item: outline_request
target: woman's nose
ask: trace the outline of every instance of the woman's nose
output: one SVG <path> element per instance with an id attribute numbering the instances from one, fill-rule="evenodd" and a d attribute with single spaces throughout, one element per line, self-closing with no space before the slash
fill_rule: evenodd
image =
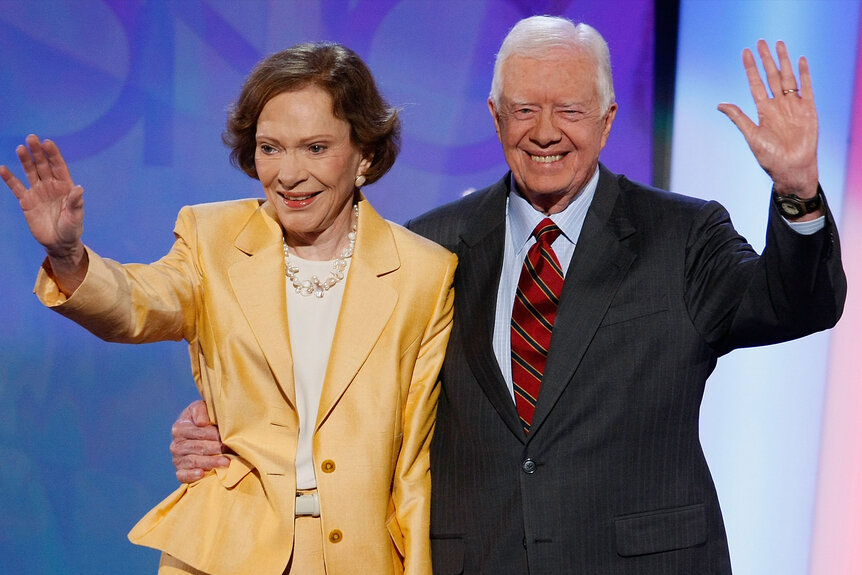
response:
<path id="1" fill-rule="evenodd" d="M 280 160 L 278 176 L 279 182 L 284 189 L 288 190 L 292 189 L 307 179 L 307 171 L 300 160 L 293 154 L 289 153 L 285 153 Z"/>

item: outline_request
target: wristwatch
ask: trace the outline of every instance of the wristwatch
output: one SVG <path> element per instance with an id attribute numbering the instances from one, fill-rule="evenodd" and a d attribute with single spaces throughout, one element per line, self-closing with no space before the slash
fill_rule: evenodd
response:
<path id="1" fill-rule="evenodd" d="M 784 217 L 790 220 L 795 220 L 809 213 L 816 211 L 822 207 L 822 196 L 819 190 L 817 195 L 812 198 L 804 199 L 792 194 L 788 195 L 783 195 L 773 192 L 773 201 L 780 214 Z"/>

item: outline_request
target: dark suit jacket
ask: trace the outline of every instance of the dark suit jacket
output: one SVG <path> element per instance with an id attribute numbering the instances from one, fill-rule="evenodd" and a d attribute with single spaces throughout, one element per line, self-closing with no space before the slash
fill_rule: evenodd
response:
<path id="1" fill-rule="evenodd" d="M 455 276 L 455 324 L 441 374 L 442 389 L 431 453 L 432 491 L 431 538 L 435 573 L 674 575 L 727 574 L 731 572 L 726 536 L 716 493 L 698 438 L 698 416 L 705 383 L 720 356 L 735 348 L 781 342 L 833 326 L 841 314 L 846 289 L 837 234 L 830 214 L 825 229 L 809 237 L 793 233 L 771 205 L 765 251 L 759 257 L 734 228 L 721 205 L 638 185 L 601 167 L 600 181 L 568 270 L 543 381 L 529 437 L 524 434 L 492 350 L 493 317 L 503 251 L 508 175 L 492 186 L 414 220 L 409 227 L 457 253 L 460 263 Z"/>

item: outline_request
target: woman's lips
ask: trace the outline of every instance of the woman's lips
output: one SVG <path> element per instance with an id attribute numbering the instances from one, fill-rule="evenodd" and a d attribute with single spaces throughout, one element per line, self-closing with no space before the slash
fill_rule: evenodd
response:
<path id="1" fill-rule="evenodd" d="M 282 198 L 285 205 L 290 208 L 301 208 L 306 206 L 312 202 L 316 196 L 322 192 L 316 192 L 305 194 L 298 194 L 294 193 L 288 194 L 281 192 L 276 193 Z"/>

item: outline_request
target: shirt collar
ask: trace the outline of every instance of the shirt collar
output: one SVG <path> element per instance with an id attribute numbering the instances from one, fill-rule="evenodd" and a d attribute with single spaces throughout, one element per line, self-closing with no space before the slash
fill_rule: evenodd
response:
<path id="1" fill-rule="evenodd" d="M 516 252 L 527 243 L 533 230 L 546 216 L 535 208 L 523 197 L 518 189 L 513 175 L 510 175 L 510 189 L 516 193 L 509 193 L 507 212 L 509 229 L 514 248 Z M 561 212 L 548 216 L 562 230 L 562 235 L 572 244 L 576 243 L 585 219 L 586 213 L 595 194 L 599 177 L 599 170 L 597 165 L 594 174 L 582 190 L 577 194 L 572 202 Z"/>

